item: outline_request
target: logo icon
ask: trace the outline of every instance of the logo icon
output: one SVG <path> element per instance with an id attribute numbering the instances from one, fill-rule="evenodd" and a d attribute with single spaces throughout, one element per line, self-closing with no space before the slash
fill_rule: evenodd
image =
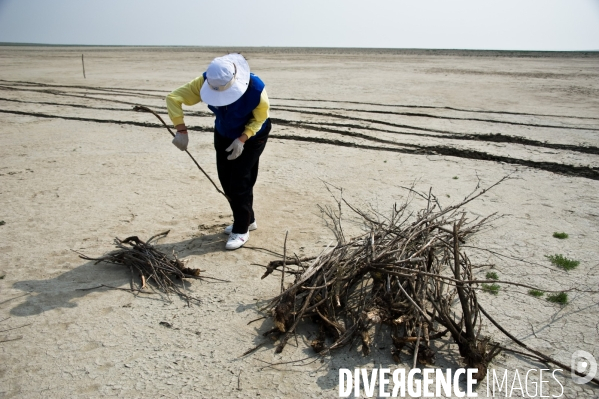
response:
<path id="1" fill-rule="evenodd" d="M 590 381 L 594 378 L 597 372 L 597 363 L 595 359 L 592 354 L 582 350 L 577 350 L 572 354 L 571 361 L 571 365 L 572 371 L 571 376 L 574 383 L 579 384 L 585 384 Z M 583 377 L 575 373 L 575 371 L 582 374 L 587 374 Z"/>

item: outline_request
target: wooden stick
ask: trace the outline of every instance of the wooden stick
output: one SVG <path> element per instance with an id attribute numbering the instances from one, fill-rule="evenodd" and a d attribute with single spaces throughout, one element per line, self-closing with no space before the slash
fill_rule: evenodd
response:
<path id="1" fill-rule="evenodd" d="M 265 316 L 252 320 L 246 324 L 248 325 L 254 322 L 264 319 L 265 319 L 269 316 Z"/>
<path id="2" fill-rule="evenodd" d="M 175 135 L 161 117 L 155 112 L 149 108 L 141 105 L 137 105 L 133 107 L 133 111 L 142 112 L 147 112 L 151 113 L 158 118 L 167 129 L 173 138 Z M 225 193 L 218 188 L 218 187 L 210 177 L 204 170 L 190 153 L 186 149 L 185 151 L 200 170 L 212 184 L 217 191 L 221 194 L 230 202 L 231 200 Z"/>
<path id="3" fill-rule="evenodd" d="M 281 340 L 274 353 L 281 353 L 285 346 L 292 333 L 294 333 L 298 323 L 302 318 L 303 313 L 305 312 L 308 305 L 312 296 L 315 291 L 310 291 L 306 299 L 302 308 L 298 314 L 298 316 L 292 326 L 287 332 Z"/>
<path id="4" fill-rule="evenodd" d="M 415 309 L 419 311 L 421 315 L 426 321 L 429 325 L 432 325 L 432 322 L 427 316 L 424 312 L 415 302 L 412 298 L 406 291 L 401 284 L 398 284 L 398 286 L 407 299 L 411 302 Z"/>
<path id="5" fill-rule="evenodd" d="M 485 311 L 479 304 L 479 309 L 487 318 L 496 327 L 514 342 L 532 353 L 537 356 L 541 358 L 545 361 L 552 363 L 568 371 L 573 372 L 582 377 L 586 377 L 586 375 L 581 373 L 576 370 L 572 370 L 569 366 L 558 361 L 544 354 L 529 347 L 521 341 L 508 332 Z M 590 381 L 592 381 L 599 385 L 599 377 L 595 377 Z"/>
<path id="6" fill-rule="evenodd" d="M 84 61 L 84 55 L 82 54 L 81 60 L 82 58 L 82 62 L 83 74 L 85 80 L 86 78 L 85 72 Z"/>
<path id="7" fill-rule="evenodd" d="M 422 338 L 420 336 L 422 325 L 421 321 L 418 325 L 417 333 L 417 337 L 416 341 L 415 346 L 413 361 L 413 369 L 416 368 L 417 362 L 417 357 L 419 349 L 420 338 Z"/>
<path id="8" fill-rule="evenodd" d="M 87 291 L 102 288 L 106 288 L 114 290 L 119 290 L 127 292 L 134 294 L 136 293 L 149 294 L 154 294 L 154 292 L 149 292 L 138 290 L 134 290 L 116 287 L 105 285 L 104 284 L 94 287 L 86 288 L 76 289 L 76 291 Z"/>
<path id="9" fill-rule="evenodd" d="M 457 279 L 433 273 L 429 273 L 401 267 L 393 267 L 396 269 L 404 270 L 408 273 L 400 273 L 385 269 L 371 267 L 372 270 L 390 274 L 401 277 L 429 276 L 438 279 L 450 281 L 456 283 L 471 284 L 494 283 L 504 284 L 516 286 L 533 289 L 545 292 L 570 292 L 572 291 L 579 292 L 598 293 L 599 291 L 595 290 L 583 290 L 576 288 L 572 288 L 557 290 L 551 290 L 543 289 L 530 285 L 503 280 L 495 280 L 491 279 L 487 280 L 457 280 Z M 395 266 L 392 264 L 388 265 L 384 264 L 376 264 L 376 266 Z"/>
<path id="10" fill-rule="evenodd" d="M 472 324 L 472 318 L 468 302 L 468 299 L 464 291 L 464 286 L 461 282 L 456 284 L 456 286 L 462 309 L 465 322 L 467 336 L 471 343 L 475 342 L 474 330 Z M 457 280 L 461 281 L 460 265 L 459 258 L 460 260 L 458 234 L 458 223 L 454 223 L 453 229 L 454 245 L 454 275 Z"/>
<path id="11" fill-rule="evenodd" d="M 281 294 L 284 290 L 285 269 L 286 259 L 286 245 L 288 233 L 288 231 L 286 231 L 286 233 L 284 243 L 284 248 L 283 259 L 282 270 L 281 283 L 280 292 Z"/>
<path id="12" fill-rule="evenodd" d="M 266 343 L 264 342 L 258 344 L 257 345 L 243 353 L 243 354 L 239 356 L 239 358 L 243 357 L 252 353 L 261 347 Z"/>

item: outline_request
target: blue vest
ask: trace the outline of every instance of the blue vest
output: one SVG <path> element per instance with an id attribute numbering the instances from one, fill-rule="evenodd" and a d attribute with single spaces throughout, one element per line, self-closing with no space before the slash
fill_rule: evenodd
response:
<path id="1" fill-rule="evenodd" d="M 235 139 L 241 136 L 245 129 L 245 126 L 252 117 L 252 111 L 259 105 L 261 94 L 265 86 L 261 79 L 250 72 L 250 79 L 248 87 L 244 94 L 235 102 L 226 106 L 217 107 L 208 105 L 208 108 L 216 115 L 215 124 L 216 130 L 223 136 L 231 139 Z M 265 128 L 265 123 L 256 134 L 256 136 L 260 135 Z M 206 81 L 206 72 L 203 73 L 205 83 Z"/>

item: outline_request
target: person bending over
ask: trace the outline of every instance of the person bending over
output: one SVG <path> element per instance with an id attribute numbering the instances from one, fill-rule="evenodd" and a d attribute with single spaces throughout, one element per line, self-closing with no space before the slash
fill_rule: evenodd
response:
<path id="1" fill-rule="evenodd" d="M 233 224 L 225 228 L 224 232 L 230 235 L 226 244 L 226 249 L 238 249 L 249 240 L 249 231 L 257 228 L 253 207 L 253 189 L 258 175 L 259 159 L 265 147 L 271 127 L 269 116 L 269 102 L 264 84 L 259 77 L 251 73 L 248 63 L 241 54 L 229 54 L 214 59 L 202 75 L 173 91 L 166 98 L 168 114 L 177 131 L 173 144 L 183 151 L 187 149 L 189 140 L 181 104 L 191 106 L 203 101 L 215 115 L 214 138 L 218 176 L 224 192 L 228 197 L 234 220 Z"/>

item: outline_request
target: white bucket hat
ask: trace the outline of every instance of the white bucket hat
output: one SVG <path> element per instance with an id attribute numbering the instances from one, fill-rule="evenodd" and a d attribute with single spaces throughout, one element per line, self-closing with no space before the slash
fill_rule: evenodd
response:
<path id="1" fill-rule="evenodd" d="M 250 69 L 248 64 L 244 57 L 240 54 L 235 53 L 216 58 L 211 62 L 206 71 L 206 79 L 200 90 L 200 94 L 203 102 L 213 106 L 226 106 L 238 100 L 247 90 L 250 79 Z"/>

